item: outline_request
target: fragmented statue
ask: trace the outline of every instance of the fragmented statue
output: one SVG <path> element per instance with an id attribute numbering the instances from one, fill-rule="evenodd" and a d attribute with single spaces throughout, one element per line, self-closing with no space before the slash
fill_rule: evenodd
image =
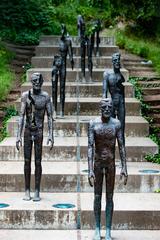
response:
<path id="1" fill-rule="evenodd" d="M 113 210 L 113 195 L 115 179 L 115 150 L 116 140 L 117 138 L 119 150 L 121 162 L 121 167 L 120 178 L 124 180 L 124 184 L 126 184 L 128 175 L 127 174 L 126 157 L 125 146 L 123 140 L 123 136 L 121 128 L 121 124 L 119 120 L 111 117 L 112 113 L 112 100 L 109 98 L 103 98 L 100 103 L 101 116 L 95 119 L 90 121 L 89 125 L 88 136 L 88 168 L 89 172 L 88 178 L 90 186 L 94 186 L 94 205 L 95 227 L 95 231 L 94 240 L 101 240 L 100 230 L 101 228 L 101 203 L 102 195 L 103 179 L 105 175 L 106 194 L 106 208 L 105 212 L 106 220 L 106 235 L 105 240 L 111 240 L 111 230 Z"/>
<path id="2" fill-rule="evenodd" d="M 100 55 L 99 50 L 100 38 L 99 34 L 101 30 L 101 23 L 100 19 L 98 19 L 94 21 L 92 25 L 91 31 L 92 31 L 91 35 L 91 39 L 92 51 L 96 52 L 95 53 L 95 54 L 98 58 Z M 96 50 L 94 51 L 94 47 L 96 41 Z"/>
<path id="3" fill-rule="evenodd" d="M 59 51 L 61 58 L 61 64 L 59 73 L 60 73 L 60 108 L 60 116 L 63 117 L 64 115 L 65 96 L 65 91 L 66 73 L 66 67 L 67 55 L 69 54 L 70 61 L 72 69 L 73 71 L 74 65 L 73 55 L 72 42 L 68 34 L 67 35 L 67 30 L 65 24 L 63 24 L 61 25 L 61 29 L 62 35 L 59 44 Z"/>
<path id="4" fill-rule="evenodd" d="M 43 76 L 39 73 L 33 73 L 31 76 L 32 89 L 23 93 L 21 100 L 21 108 L 17 134 L 16 147 L 18 151 L 22 143 L 22 134 L 24 125 L 25 123 L 24 136 L 24 166 L 25 188 L 25 195 L 23 199 L 27 201 L 31 200 L 30 190 L 31 172 L 31 162 L 32 148 L 34 143 L 35 168 L 35 191 L 33 201 L 40 201 L 40 186 L 42 171 L 41 161 L 42 159 L 42 153 L 43 133 L 43 129 L 45 112 L 47 113 L 48 121 L 48 129 L 49 133 L 48 137 L 47 144 L 50 144 L 50 149 L 52 149 L 54 141 L 53 138 L 53 127 L 52 108 L 51 101 L 49 96 L 47 92 L 42 91 L 41 89 L 43 82 Z"/>
<path id="5" fill-rule="evenodd" d="M 108 93 L 109 92 L 111 96 L 113 103 L 112 117 L 114 118 L 117 116 L 118 119 L 120 120 L 121 124 L 123 138 L 124 144 L 125 142 L 125 95 L 123 82 L 124 84 L 125 80 L 121 72 L 120 71 L 120 53 L 114 53 L 112 56 L 113 71 L 106 70 L 104 73 L 103 84 L 103 97 L 106 98 Z"/>
<path id="6" fill-rule="evenodd" d="M 84 82 L 85 80 L 85 62 L 86 54 L 87 52 L 88 62 L 88 67 L 90 80 L 92 80 L 92 71 L 93 67 L 92 58 L 92 54 L 93 48 L 92 41 L 91 37 L 89 37 L 86 35 L 85 24 L 83 17 L 80 14 L 77 19 L 78 36 L 80 40 L 80 48 L 81 62 L 81 66 L 82 78 Z"/>

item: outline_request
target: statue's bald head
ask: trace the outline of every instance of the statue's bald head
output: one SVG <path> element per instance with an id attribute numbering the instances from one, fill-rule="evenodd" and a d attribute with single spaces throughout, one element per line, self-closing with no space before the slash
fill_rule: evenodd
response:
<path id="1" fill-rule="evenodd" d="M 31 82 L 34 89 L 40 89 L 43 83 L 43 77 L 41 73 L 35 72 L 37 73 L 33 73 L 31 76 Z"/>
<path id="2" fill-rule="evenodd" d="M 112 55 L 112 61 L 115 61 L 113 60 L 118 59 L 120 62 L 120 56 L 121 56 L 119 52 L 115 53 Z"/>
<path id="3" fill-rule="evenodd" d="M 107 106 L 107 105 L 112 107 L 112 99 L 110 98 L 103 98 L 100 102 L 100 108 L 104 107 L 102 106 Z"/>

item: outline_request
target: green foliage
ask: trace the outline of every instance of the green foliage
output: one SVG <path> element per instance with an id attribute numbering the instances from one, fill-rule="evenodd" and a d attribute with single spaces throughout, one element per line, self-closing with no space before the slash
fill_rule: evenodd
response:
<path id="1" fill-rule="evenodd" d="M 13 56 L 10 52 L 6 50 L 2 44 L 0 44 L 0 101 L 5 100 L 6 97 L 11 88 L 13 80 L 15 79 L 15 75 L 13 73 L 10 69 L 8 65 L 11 60 L 13 57 Z"/>
<path id="2" fill-rule="evenodd" d="M 20 0 L 14 0 L 6 2 L 6 0 L 1 0 L 0 5 L 1 12 L 0 17 L 0 34 L 2 39 L 11 40 L 17 43 L 25 44 L 23 43 L 32 44 L 36 44 L 38 38 L 41 33 L 48 34 L 54 31 L 54 25 L 52 19 L 54 15 L 54 8 L 51 4 L 52 1 L 44 0 L 24 0 L 18 1 Z"/>
<path id="3" fill-rule="evenodd" d="M 0 142 L 6 137 L 8 136 L 7 129 L 7 121 L 13 116 L 19 115 L 18 114 L 18 113 L 14 106 L 11 106 L 9 107 L 5 109 L 4 108 L 5 113 L 6 113 L 2 123 L 2 127 L 0 131 Z"/>
<path id="4" fill-rule="evenodd" d="M 151 60 L 156 71 L 157 70 L 160 74 L 160 63 L 159 59 L 160 53 L 160 43 L 158 43 L 155 41 L 148 40 L 143 38 L 137 37 L 126 32 L 121 30 L 120 30 L 116 32 L 116 42 L 119 47 L 127 50 L 132 53 L 136 54 L 140 56 L 148 59 Z"/>

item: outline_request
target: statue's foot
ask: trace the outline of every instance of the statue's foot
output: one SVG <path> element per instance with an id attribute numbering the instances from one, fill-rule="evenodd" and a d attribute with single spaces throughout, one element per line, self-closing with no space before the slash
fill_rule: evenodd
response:
<path id="1" fill-rule="evenodd" d="M 100 231 L 95 231 L 95 233 L 93 239 L 94 240 L 101 240 Z"/>
<path id="2" fill-rule="evenodd" d="M 62 111 L 60 111 L 60 117 L 63 118 L 64 118 L 64 112 Z"/>
<path id="3" fill-rule="evenodd" d="M 106 232 L 105 240 L 112 240 L 110 232 L 108 235 Z"/>
<path id="4" fill-rule="evenodd" d="M 40 201 L 41 199 L 39 193 L 39 191 L 35 191 L 34 198 L 33 196 L 33 201 Z"/>
<path id="5" fill-rule="evenodd" d="M 30 191 L 28 190 L 25 191 L 25 196 L 23 198 L 24 201 L 30 201 L 31 200 Z"/>

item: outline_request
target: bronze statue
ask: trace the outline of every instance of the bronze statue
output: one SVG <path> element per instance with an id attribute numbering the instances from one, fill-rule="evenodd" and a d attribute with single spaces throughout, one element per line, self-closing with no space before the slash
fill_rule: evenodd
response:
<path id="1" fill-rule="evenodd" d="M 61 80 L 60 76 L 61 78 L 62 62 L 62 57 L 58 54 L 54 56 L 53 64 L 52 73 L 51 81 L 52 83 L 52 98 L 53 104 L 55 115 L 56 117 L 57 109 L 57 101 L 58 85 L 58 77 Z M 60 89 L 62 88 L 61 83 L 62 85 L 62 81 L 60 81 Z"/>
<path id="2" fill-rule="evenodd" d="M 39 73 L 33 73 L 31 76 L 32 89 L 23 93 L 22 92 L 21 104 L 21 108 L 17 134 L 16 147 L 18 151 L 22 143 L 22 133 L 24 124 L 25 122 L 24 137 L 24 165 L 25 187 L 25 195 L 23 199 L 27 201 L 31 200 L 30 190 L 31 170 L 31 159 L 33 143 L 34 143 L 35 167 L 35 193 L 32 201 L 40 201 L 40 186 L 42 171 L 41 161 L 42 159 L 42 153 L 43 131 L 44 119 L 45 111 L 47 112 L 49 136 L 48 137 L 47 144 L 51 143 L 50 144 L 50 149 L 52 149 L 54 141 L 53 138 L 53 129 L 52 108 L 51 101 L 49 96 L 47 92 L 42 91 L 41 89 L 43 82 L 43 76 Z M 26 118 L 26 121 L 23 120 Z"/>
<path id="3" fill-rule="evenodd" d="M 100 38 L 99 34 L 101 30 L 101 23 L 100 19 L 98 19 L 94 21 L 92 25 L 91 32 L 91 47 L 93 53 L 94 50 L 94 46 L 96 41 L 96 45 L 95 56 L 99 57 L 100 55 L 99 50 Z"/>
<path id="4" fill-rule="evenodd" d="M 73 55 L 72 42 L 68 34 L 67 35 L 67 30 L 65 24 L 63 24 L 61 25 L 61 29 L 62 35 L 59 44 L 59 52 L 62 60 L 60 70 L 60 116 L 63 117 L 64 115 L 65 96 L 65 91 L 66 73 L 66 66 L 67 54 L 69 54 L 70 61 L 72 69 L 73 71 L 74 65 Z"/>
<path id="5" fill-rule="evenodd" d="M 100 240 L 101 238 L 100 234 L 101 224 L 101 203 L 102 193 L 103 179 L 105 175 L 106 195 L 106 235 L 105 240 L 111 240 L 111 229 L 113 210 L 113 195 L 115 179 L 115 152 L 116 138 L 118 143 L 121 162 L 121 166 L 120 179 L 124 178 L 124 184 L 126 184 L 128 175 L 127 176 L 126 155 L 125 148 L 123 138 L 120 121 L 117 119 L 111 117 L 112 111 L 112 99 L 106 98 L 101 100 L 100 104 L 101 114 L 102 116 L 90 121 L 89 125 L 88 136 L 88 166 L 89 172 L 88 178 L 90 186 L 94 186 L 94 205 L 95 227 L 95 231 L 94 240 Z"/>
<path id="6" fill-rule="evenodd" d="M 123 138 L 124 144 L 125 142 L 125 95 L 123 82 L 124 84 L 125 80 L 123 76 L 120 71 L 120 53 L 114 53 L 112 56 L 113 71 L 108 71 L 108 70 L 104 72 L 103 85 L 103 97 L 106 98 L 107 96 L 108 90 L 110 94 L 112 99 L 113 105 L 112 117 L 114 118 L 117 116 L 121 123 Z"/>
<path id="7" fill-rule="evenodd" d="M 81 64 L 82 80 L 85 81 L 85 62 L 86 54 L 87 52 L 88 62 L 88 68 L 89 72 L 90 80 L 92 80 L 92 69 L 93 71 L 92 55 L 93 47 L 92 42 L 92 38 L 86 35 L 85 24 L 83 17 L 80 14 L 77 19 L 78 36 L 80 40 L 80 50 L 81 60 Z"/>

